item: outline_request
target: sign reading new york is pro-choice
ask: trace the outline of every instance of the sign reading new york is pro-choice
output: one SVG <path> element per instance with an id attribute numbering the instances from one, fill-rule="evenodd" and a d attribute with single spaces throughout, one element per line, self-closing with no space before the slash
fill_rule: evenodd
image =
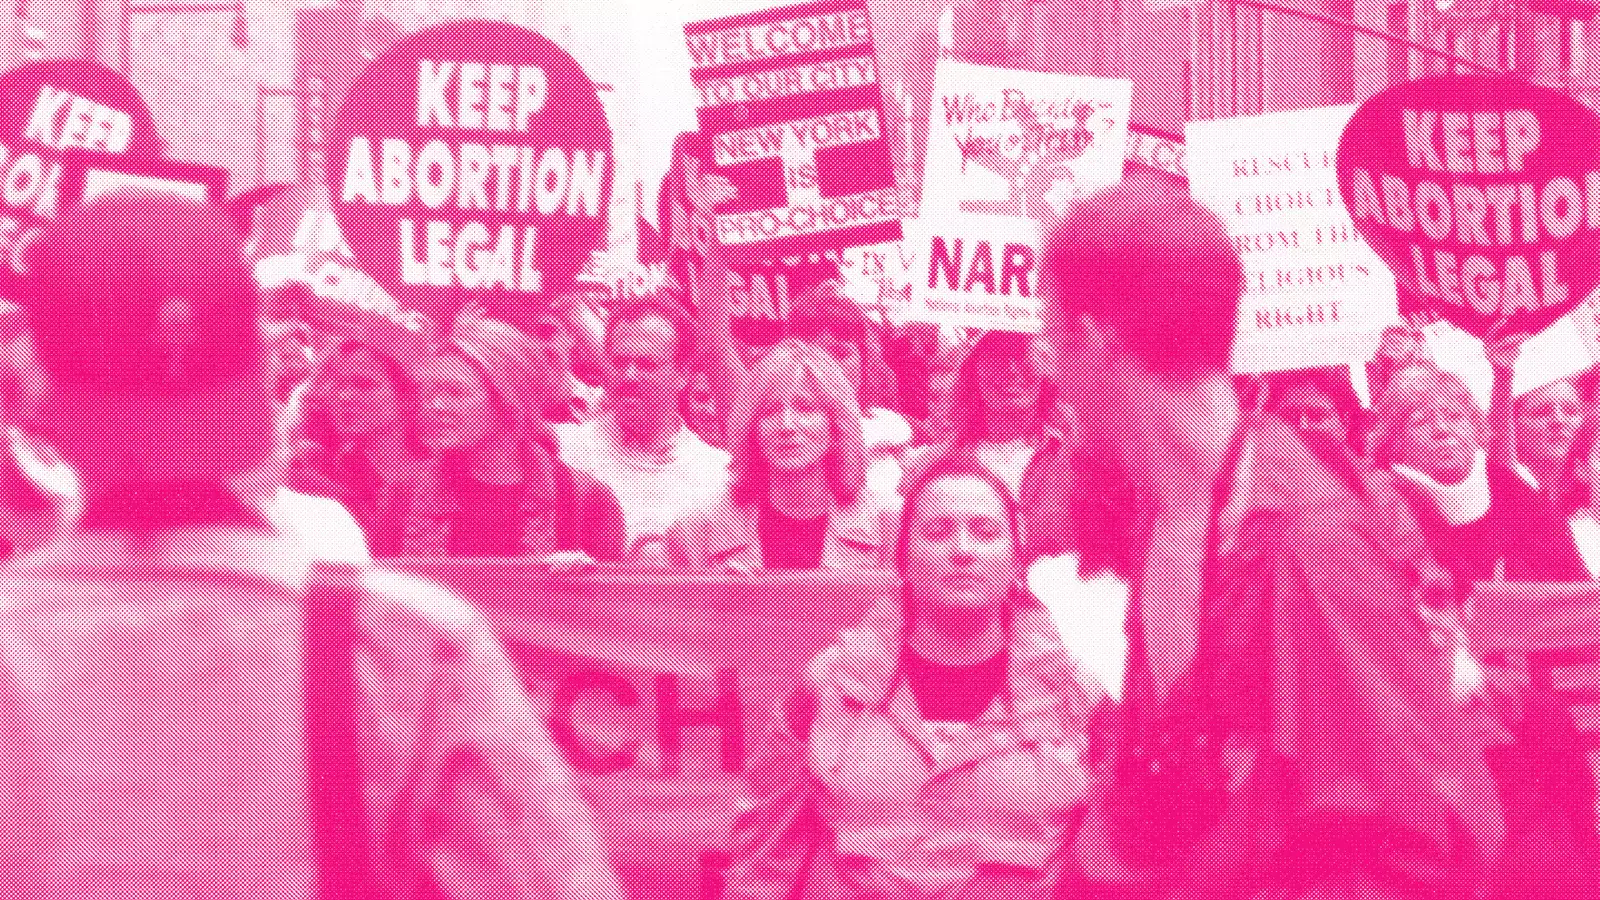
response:
<path id="1" fill-rule="evenodd" d="M 710 143 L 712 163 L 737 189 L 737 196 L 716 209 L 715 236 L 735 268 L 900 238 L 900 202 L 886 129 L 870 19 L 865 0 L 822 0 L 689 24 L 685 29 L 694 83 L 699 96 L 699 122 Z"/>

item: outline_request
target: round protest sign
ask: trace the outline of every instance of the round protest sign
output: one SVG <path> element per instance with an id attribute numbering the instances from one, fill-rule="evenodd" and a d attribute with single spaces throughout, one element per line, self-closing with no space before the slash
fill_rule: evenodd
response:
<path id="1" fill-rule="evenodd" d="M 54 219 L 59 205 L 64 155 L 68 150 L 90 154 L 156 156 L 163 150 L 147 105 L 127 78 L 95 63 L 70 58 L 29 63 L 0 75 L 0 280 L 8 291 L 16 289 L 9 279 L 26 272 L 26 251 L 39 234 L 44 223 Z"/>
<path id="2" fill-rule="evenodd" d="M 357 78 L 337 116 L 329 144 L 328 185 L 340 228 L 362 269 L 397 299 L 442 321 L 466 303 L 495 297 L 495 304 L 561 290 L 603 242 L 613 177 L 612 136 L 595 86 L 570 55 L 542 36 L 509 24 L 477 20 L 447 23 L 412 35 L 390 48 Z"/>
<path id="3" fill-rule="evenodd" d="M 1582 301 L 1600 278 L 1600 115 L 1559 92 L 1509 77 L 1439 76 L 1396 86 L 1367 101 L 1354 115 L 1342 136 L 1337 161 L 1339 189 L 1356 226 L 1395 273 L 1401 289 L 1418 302 L 1472 333 L 1540 331 Z"/>

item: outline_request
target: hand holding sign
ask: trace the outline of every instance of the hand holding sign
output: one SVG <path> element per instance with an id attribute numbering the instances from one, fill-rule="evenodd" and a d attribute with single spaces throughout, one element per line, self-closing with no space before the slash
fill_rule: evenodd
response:
<path id="1" fill-rule="evenodd" d="M 1600 115 L 1563 94 L 1509 77 L 1439 76 L 1393 87 L 1366 102 L 1352 119 L 1341 140 L 1338 161 L 1340 191 L 1358 229 L 1391 268 L 1403 288 L 1448 319 L 1474 333 L 1542 330 L 1580 302 L 1597 283 L 1600 260 Z"/>

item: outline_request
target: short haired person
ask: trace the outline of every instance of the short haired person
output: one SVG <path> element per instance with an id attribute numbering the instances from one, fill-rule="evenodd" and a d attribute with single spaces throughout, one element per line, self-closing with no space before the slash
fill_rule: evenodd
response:
<path id="1" fill-rule="evenodd" d="M 646 550 L 644 545 L 662 540 L 668 528 L 686 512 L 719 496 L 728 483 L 729 454 L 706 443 L 685 424 L 681 414 L 681 398 L 687 388 L 696 351 L 692 323 L 675 301 L 665 296 L 650 296 L 634 300 L 617 309 L 607 321 L 604 346 L 607 364 L 605 412 L 585 424 L 557 427 L 562 459 L 573 468 L 586 472 L 614 492 L 625 519 L 629 557 Z"/>
<path id="2" fill-rule="evenodd" d="M 1375 405 L 1371 455 L 1377 467 L 1395 472 L 1395 483 L 1408 498 L 1439 562 L 1453 574 L 1463 594 L 1481 580 L 1585 580 L 1588 574 L 1562 514 L 1508 465 L 1508 458 L 1491 452 L 1491 425 L 1466 385 L 1455 375 L 1425 364 L 1397 370 Z"/>
<path id="3" fill-rule="evenodd" d="M 732 475 L 728 488 L 714 500 L 688 513 L 667 531 L 669 558 L 675 565 L 740 570 L 889 568 L 900 498 L 868 488 L 860 411 L 852 385 L 832 355 L 811 343 L 785 338 L 758 362 L 730 409 L 729 429 Z"/>
<path id="4" fill-rule="evenodd" d="M 1268 409 L 1297 429 L 1309 442 L 1331 450 L 1347 451 L 1356 456 L 1364 455 L 1365 441 L 1362 405 L 1346 371 L 1336 368 L 1318 368 L 1271 373 L 1265 377 Z"/>
<path id="5" fill-rule="evenodd" d="M 54 386 L 47 402 L 58 445 L 83 480 L 87 509 L 70 534 L 7 569 L 0 587 L 0 897 L 149 896 L 355 897 L 354 886 L 384 882 L 446 897 L 619 898 L 623 895 L 584 801 L 488 622 L 466 602 L 436 585 L 397 573 L 365 568 L 327 582 L 311 574 L 310 558 L 234 495 L 227 483 L 269 457 L 278 438 L 264 366 L 256 293 L 235 233 L 222 212 L 177 198 L 118 194 L 65 214 L 48 228 L 32 254 L 32 317 L 41 361 Z M 341 646 L 349 669 L 324 682 L 349 684 L 344 721 L 304 672 L 332 663 L 304 648 Z M 350 603 L 347 637 L 313 645 L 307 619 L 332 594 Z M 311 780 L 312 749 L 319 761 L 347 753 L 357 768 Z M 355 737 L 342 749 L 330 742 L 340 722 Z M 335 840 L 340 817 L 352 827 Z"/>
<path id="6" fill-rule="evenodd" d="M 1227 371 L 1243 280 L 1241 262 L 1218 218 L 1160 179 L 1135 176 L 1078 204 L 1049 241 L 1043 267 L 1047 296 L 1046 328 L 1064 368 L 1063 384 L 1096 452 L 1119 461 L 1136 493 L 1119 572 L 1130 585 L 1129 660 L 1115 748 L 1091 811 L 1068 852 L 1072 870 L 1057 896 L 1111 895 L 1146 898 L 1472 897 L 1503 830 L 1495 784 L 1482 758 L 1485 740 L 1502 738 L 1485 711 L 1453 691 L 1452 648 L 1437 645 L 1414 605 L 1421 537 L 1398 532 L 1397 501 L 1371 498 L 1362 479 L 1325 468 L 1287 424 L 1273 417 L 1246 418 Z"/>
<path id="7" fill-rule="evenodd" d="M 1576 379 L 1563 379 L 1535 389 L 1516 398 L 1513 404 L 1514 449 L 1519 472 L 1534 487 L 1547 497 L 1551 498 L 1578 431 L 1585 421 L 1585 403 Z"/>

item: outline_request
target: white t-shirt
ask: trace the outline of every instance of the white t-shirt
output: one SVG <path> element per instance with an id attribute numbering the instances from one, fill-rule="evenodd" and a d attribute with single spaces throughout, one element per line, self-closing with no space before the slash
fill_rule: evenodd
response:
<path id="1" fill-rule="evenodd" d="M 912 427 L 903 416 L 891 410 L 876 407 L 865 411 L 863 421 L 863 437 L 868 461 L 867 485 L 881 495 L 892 496 L 899 492 L 903 475 L 900 455 L 911 442 L 914 436 Z"/>
<path id="2" fill-rule="evenodd" d="M 295 542 L 311 556 L 318 560 L 364 564 L 372 561 L 364 533 L 358 523 L 344 505 L 333 499 L 302 494 L 281 486 L 271 499 L 260 504 L 259 508 L 281 535 Z"/>
<path id="3" fill-rule="evenodd" d="M 1577 547 L 1590 574 L 1591 578 L 1600 579 L 1600 523 L 1595 520 L 1587 510 L 1582 510 L 1572 516 L 1569 521 L 1572 534 Z"/>
<path id="4" fill-rule="evenodd" d="M 706 443 L 685 425 L 656 453 L 622 444 L 612 416 L 606 415 L 585 423 L 555 426 L 564 464 L 593 476 L 613 492 L 623 512 L 630 549 L 640 536 L 664 534 L 682 515 L 721 496 L 730 482 L 729 454 Z"/>

